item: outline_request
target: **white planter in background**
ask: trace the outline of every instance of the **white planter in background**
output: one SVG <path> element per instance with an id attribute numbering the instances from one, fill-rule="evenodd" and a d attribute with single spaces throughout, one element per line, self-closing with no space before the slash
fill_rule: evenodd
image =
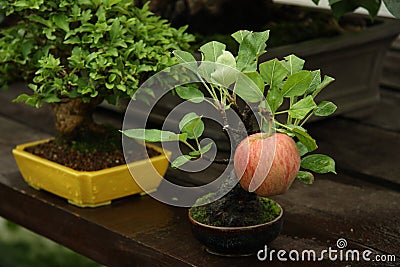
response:
<path id="1" fill-rule="evenodd" d="M 318 6 L 314 4 L 312 0 L 274 0 L 274 2 L 278 3 L 282 3 L 298 5 L 305 6 L 316 7 L 328 9 L 330 8 L 328 2 L 328 0 L 321 0 Z M 389 17 L 393 17 L 387 9 L 384 4 L 382 4 L 379 13 L 378 11 L 378 16 Z M 368 13 L 365 9 L 361 8 L 360 8 L 355 11 L 357 13 L 368 14 Z"/>

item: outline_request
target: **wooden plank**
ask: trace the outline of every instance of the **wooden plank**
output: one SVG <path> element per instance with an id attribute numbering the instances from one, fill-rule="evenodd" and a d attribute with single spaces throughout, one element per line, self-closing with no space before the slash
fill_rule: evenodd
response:
<path id="1" fill-rule="evenodd" d="M 400 120 L 398 116 L 400 113 L 400 92 L 385 89 L 381 87 L 380 94 L 380 101 L 375 105 L 370 108 L 369 112 L 354 112 L 349 114 L 345 114 L 344 117 L 352 119 L 355 119 L 358 123 L 372 126 L 390 131 L 400 132 Z"/>
<path id="2" fill-rule="evenodd" d="M 217 257 L 204 252 L 200 244 L 191 236 L 186 216 L 186 210 L 168 207 L 148 198 L 128 198 L 114 202 L 112 206 L 95 209 L 81 209 L 68 205 L 62 200 L 50 194 L 33 190 L 22 183 L 16 183 L 20 178 L 17 174 L 8 174 L 7 184 L 25 198 L 18 198 L 5 192 L 0 184 L 1 195 L 9 201 L 0 204 L 0 214 L 92 258 L 110 266 L 125 266 L 128 262 L 145 266 L 155 266 L 161 262 L 171 264 L 163 259 L 166 256 L 179 259 L 179 263 L 173 263 L 175 267 L 185 263 L 197 266 L 241 266 L 245 265 L 264 266 L 265 263 L 258 262 L 255 257 L 234 259 Z M 398 240 L 389 234 L 396 235 L 398 227 L 393 231 L 392 222 L 398 219 L 389 220 L 384 227 L 388 227 L 388 231 L 379 231 L 382 227 L 376 227 L 368 221 L 363 221 L 364 217 L 358 219 L 357 214 L 365 212 L 367 217 L 376 210 L 368 213 L 370 203 L 377 199 L 397 205 L 398 194 L 382 198 L 382 193 L 374 197 L 368 193 L 375 192 L 374 188 L 362 192 L 367 197 L 371 197 L 371 201 L 357 207 L 359 212 L 347 219 L 348 215 L 343 211 L 352 212 L 334 202 L 343 202 L 341 185 L 328 183 L 329 196 L 334 196 L 333 201 L 321 196 L 319 208 L 315 209 L 316 195 L 328 195 L 325 189 L 318 184 L 312 189 L 297 185 L 280 200 L 286 210 L 284 232 L 270 247 L 274 249 L 296 250 L 313 249 L 319 251 L 335 244 L 337 237 L 346 237 L 349 243 L 349 248 L 362 250 L 367 248 L 379 253 L 391 251 L 391 247 L 385 248 L 375 240 L 386 240 L 386 244 L 391 244 L 393 249 L 398 249 Z M 384 221 L 393 210 L 389 209 L 386 214 L 378 213 L 377 217 Z M 269 266 L 289 266 L 282 263 L 274 263 Z M 334 266 L 340 263 L 326 263 L 321 266 Z M 357 238 L 366 234 L 370 234 L 363 241 Z M 358 232 L 352 236 L 351 226 Z M 374 242 L 372 247 L 365 245 L 366 242 Z M 353 193 L 353 188 L 349 188 L 346 193 Z M 151 257 L 148 262 L 140 257 Z M 143 248 L 151 248 L 151 250 L 143 252 Z M 42 227 L 45 219 L 47 227 Z M 140 248 L 136 247 L 136 243 L 140 243 Z M 153 250 L 163 255 L 156 254 Z"/>
<path id="3" fill-rule="evenodd" d="M 396 132 L 388 131 L 371 126 L 361 124 L 354 121 L 341 118 L 334 118 L 308 125 L 310 134 L 319 142 L 319 148 L 315 153 L 324 153 L 330 155 L 336 159 L 338 172 L 347 171 L 363 175 L 376 180 L 376 182 L 387 182 L 396 184 L 400 184 L 400 157 L 398 150 L 400 147 L 400 133 Z"/>
<path id="4" fill-rule="evenodd" d="M 147 246 L 136 240 L 127 236 L 129 231 L 133 231 L 137 228 L 145 228 L 150 223 L 146 220 L 146 211 L 162 211 L 162 209 L 154 210 L 154 201 L 146 197 L 147 201 L 141 201 L 141 215 L 137 211 L 134 198 L 128 205 L 124 213 L 117 212 L 118 216 L 106 217 L 101 217 L 102 225 L 95 220 L 89 221 L 85 215 L 96 218 L 100 215 L 109 215 L 109 211 L 119 211 L 121 207 L 117 204 L 110 210 L 111 207 L 84 210 L 70 205 L 60 198 L 47 193 L 30 189 L 17 174 L 8 178 L 0 177 L 0 188 L 2 199 L 0 206 L 1 215 L 34 231 L 69 247 L 99 262 L 108 266 L 188 266 L 185 263 L 172 257 Z M 108 229 L 110 225 L 114 228 L 123 228 L 117 223 L 121 221 L 127 222 L 122 226 L 126 228 L 124 234 Z M 163 220 L 162 214 L 155 215 L 147 213 L 153 218 Z M 132 219 L 132 215 L 134 220 L 129 221 L 125 219 Z"/>
<path id="5" fill-rule="evenodd" d="M 186 209 L 176 208 L 164 205 L 148 197 L 130 197 L 115 201 L 112 205 L 93 209 L 82 209 L 69 205 L 63 200 L 48 193 L 31 189 L 22 180 L 17 172 L 0 177 L 0 193 L 4 201 L 0 201 L 0 214 L 5 217 L 54 240 L 101 263 L 111 266 L 172 266 L 241 266 L 245 265 L 256 266 L 265 266 L 265 262 L 259 262 L 256 256 L 240 258 L 228 258 L 215 256 L 207 253 L 191 234 Z M 284 231 L 271 245 L 272 249 L 297 250 L 313 249 L 320 251 L 335 243 L 338 234 L 333 234 L 325 229 L 325 225 L 314 225 L 315 210 L 301 207 L 305 202 L 298 204 L 287 202 L 294 208 L 286 208 L 287 212 Z M 295 210 L 304 211 L 303 216 L 307 216 L 309 224 L 299 224 L 299 218 L 304 219 Z M 318 262 L 318 266 L 341 266 L 338 262 L 326 261 L 322 263 Z M 349 248 L 360 249 L 366 248 L 349 239 Z M 275 260 L 268 266 L 289 266 Z M 313 266 L 317 263 L 307 262 L 306 266 Z M 304 188 L 299 187 L 293 194 Z M 336 219 L 330 223 L 335 226 Z M 46 221 L 46 227 L 42 224 Z"/>
<path id="6" fill-rule="evenodd" d="M 395 254 L 400 261 L 400 224 L 398 223 L 400 219 L 400 214 L 398 208 L 400 204 L 400 192 L 395 190 L 389 190 L 385 187 L 363 182 L 346 175 L 341 174 L 337 175 L 330 175 L 318 176 L 314 185 L 310 186 L 304 185 L 297 182 L 292 187 L 286 194 L 275 197 L 285 208 L 287 219 L 295 221 L 300 225 L 305 224 L 305 225 L 336 236 L 337 238 L 343 238 L 373 250 L 377 253 L 384 253 Z M 297 234 L 295 229 L 287 229 L 292 236 Z M 301 234 L 300 238 L 306 234 Z"/>
<path id="7" fill-rule="evenodd" d="M 47 134 L 17 122 L 8 119 L 1 116 L 0 117 L 0 173 L 9 172 L 17 168 L 11 152 L 16 145 L 28 142 L 46 138 L 51 137 Z"/>

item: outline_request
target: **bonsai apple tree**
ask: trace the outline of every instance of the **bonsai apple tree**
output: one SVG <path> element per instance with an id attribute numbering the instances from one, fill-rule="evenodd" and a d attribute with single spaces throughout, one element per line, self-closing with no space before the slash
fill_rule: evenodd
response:
<path id="1" fill-rule="evenodd" d="M 80 137 L 82 132 L 97 130 L 92 118 L 92 114 L 96 106 L 104 100 L 112 104 L 118 103 L 119 99 L 131 97 L 142 82 L 154 73 L 177 62 L 171 52 L 177 49 L 185 50 L 189 48 L 188 42 L 192 41 L 193 37 L 185 32 L 185 27 L 176 29 L 148 10 L 148 5 L 138 8 L 134 6 L 134 1 L 126 0 L 109 0 L 105 1 L 93 0 L 78 1 L 56 0 L 47 1 L 39 0 L 19 0 L 15 1 L 0 1 L 0 13 L 14 17 L 17 22 L 13 25 L 0 31 L 0 86 L 4 87 L 17 79 L 27 81 L 32 94 L 22 94 L 14 101 L 22 102 L 35 107 L 40 107 L 45 103 L 50 103 L 55 116 L 55 126 L 60 138 L 66 140 Z"/>
<path id="2" fill-rule="evenodd" d="M 234 155 L 233 161 L 234 169 L 228 182 L 238 183 L 231 191 L 218 200 L 204 206 L 194 207 L 203 209 L 197 219 L 206 224 L 230 226 L 240 226 L 265 222 L 259 218 L 249 218 L 244 212 L 258 210 L 263 214 L 263 197 L 285 193 L 295 178 L 306 184 L 312 184 L 314 180 L 314 173 L 335 173 L 335 161 L 327 155 L 314 153 L 317 148 L 317 144 L 305 127 L 305 123 L 313 116 L 329 116 L 336 110 L 336 105 L 329 101 L 316 102 L 315 97 L 335 79 L 328 76 L 321 77 L 320 70 L 303 70 L 305 61 L 294 55 L 287 56 L 282 59 L 274 59 L 258 64 L 258 57 L 265 53 L 266 43 L 269 37 L 269 31 L 260 32 L 238 31 L 231 35 L 240 45 L 236 56 L 226 49 L 225 44 L 214 41 L 204 44 L 200 49 L 202 59 L 198 63 L 190 53 L 178 50 L 173 53 L 182 65 L 189 64 L 189 70 L 199 74 L 201 86 L 181 86 L 176 88 L 177 95 L 185 100 L 197 103 L 206 101 L 217 110 L 223 124 L 221 128 L 230 138 Z M 206 125 L 201 114 L 190 112 L 183 117 L 179 124 L 180 132 L 176 132 L 153 129 L 129 129 L 122 131 L 126 136 L 150 142 L 178 141 L 187 146 L 189 152 L 176 157 L 172 163 L 172 167 L 177 168 L 200 157 L 206 158 L 213 143 L 204 144 L 201 139 Z M 240 119 L 240 123 L 235 124 L 226 113 L 232 109 Z M 202 205 L 202 199 L 196 205 Z M 224 183 L 219 190 L 224 190 Z M 258 123 L 254 123 L 258 116 Z M 229 159 L 222 162 L 228 163 Z"/>

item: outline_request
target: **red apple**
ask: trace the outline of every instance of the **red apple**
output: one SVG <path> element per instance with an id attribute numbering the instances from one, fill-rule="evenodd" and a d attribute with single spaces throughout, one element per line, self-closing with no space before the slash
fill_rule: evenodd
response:
<path id="1" fill-rule="evenodd" d="M 285 193 L 289 188 L 298 173 L 300 166 L 300 155 L 296 144 L 292 138 L 285 134 L 280 133 L 276 133 L 270 136 L 260 133 L 256 133 L 245 138 L 238 146 L 235 152 L 234 159 L 234 169 L 242 187 L 249 192 L 254 192 L 258 195 L 263 196 L 271 196 Z"/>

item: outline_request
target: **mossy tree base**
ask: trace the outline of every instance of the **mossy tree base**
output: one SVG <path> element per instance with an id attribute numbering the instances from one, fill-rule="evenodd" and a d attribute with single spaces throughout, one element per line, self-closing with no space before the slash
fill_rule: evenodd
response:
<path id="1" fill-rule="evenodd" d="M 211 203 L 204 205 L 192 207 L 190 211 L 191 216 L 197 221 L 206 225 L 230 227 L 238 227 L 262 224 L 273 220 L 280 215 L 281 208 L 272 200 L 265 198 L 258 197 L 256 194 L 247 192 L 238 183 L 232 190 L 223 197 Z M 197 201 L 199 203 L 211 195 L 207 195 Z"/>

